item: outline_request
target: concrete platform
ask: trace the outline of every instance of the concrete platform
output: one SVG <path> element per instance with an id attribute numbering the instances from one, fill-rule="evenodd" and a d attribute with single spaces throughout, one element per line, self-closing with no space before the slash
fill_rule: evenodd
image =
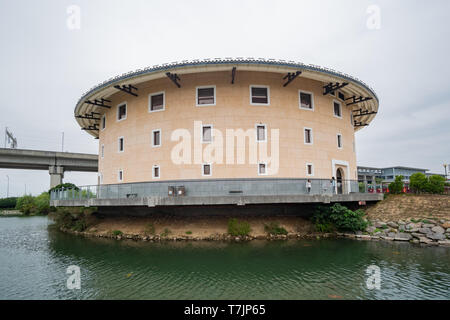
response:
<path id="1" fill-rule="evenodd" d="M 120 199 L 96 199 L 98 198 L 75 200 L 51 200 L 50 204 L 55 207 L 62 206 L 103 207 L 148 207 L 152 208 L 161 207 L 186 206 L 237 206 L 254 205 L 287 204 L 293 204 L 332 203 L 341 202 L 378 201 L 383 200 L 383 194 L 359 193 L 349 193 L 351 194 L 328 195 L 300 195 L 252 196 L 222 196 L 198 197 L 192 196 L 162 197 L 118 198 Z"/>

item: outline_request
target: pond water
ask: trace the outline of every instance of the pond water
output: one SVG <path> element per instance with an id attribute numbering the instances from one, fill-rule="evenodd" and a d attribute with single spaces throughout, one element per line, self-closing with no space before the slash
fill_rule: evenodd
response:
<path id="1" fill-rule="evenodd" d="M 348 240 L 255 241 L 247 243 L 201 242 L 177 242 L 155 243 L 84 238 L 61 233 L 53 227 L 48 217 L 0 217 L 0 299 L 446 299 L 450 299 L 450 248 L 438 247 L 427 248 L 407 243 L 391 242 L 372 242 Z M 66 283 L 70 275 L 65 272 L 70 265 L 80 266 L 81 289 L 68 289 Z M 378 266 L 380 270 L 380 289 L 368 289 L 366 283 L 368 276 L 366 269 L 372 265 Z"/>

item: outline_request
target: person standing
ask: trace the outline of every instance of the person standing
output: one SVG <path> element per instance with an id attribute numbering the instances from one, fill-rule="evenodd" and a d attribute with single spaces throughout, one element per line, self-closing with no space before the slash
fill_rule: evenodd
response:
<path id="1" fill-rule="evenodd" d="M 336 194 L 336 181 L 334 176 L 333 175 L 331 182 L 332 190 L 332 194 Z"/>
<path id="2" fill-rule="evenodd" d="M 306 189 L 308 194 L 310 194 L 312 185 L 311 186 L 311 181 L 309 178 L 306 182 Z"/>

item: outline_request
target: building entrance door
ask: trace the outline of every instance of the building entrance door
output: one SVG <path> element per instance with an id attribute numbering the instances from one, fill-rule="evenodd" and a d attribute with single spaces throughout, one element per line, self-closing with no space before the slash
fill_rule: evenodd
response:
<path id="1" fill-rule="evenodd" d="M 337 188 L 337 194 L 343 194 L 343 173 L 341 168 L 338 168 L 336 172 Z"/>

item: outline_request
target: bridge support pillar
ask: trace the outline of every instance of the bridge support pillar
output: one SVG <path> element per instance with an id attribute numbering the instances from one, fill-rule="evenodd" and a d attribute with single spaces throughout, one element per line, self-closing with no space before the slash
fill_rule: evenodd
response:
<path id="1" fill-rule="evenodd" d="M 49 166 L 50 182 L 50 188 L 52 188 L 62 183 L 64 175 L 64 168 L 61 166 Z"/>

